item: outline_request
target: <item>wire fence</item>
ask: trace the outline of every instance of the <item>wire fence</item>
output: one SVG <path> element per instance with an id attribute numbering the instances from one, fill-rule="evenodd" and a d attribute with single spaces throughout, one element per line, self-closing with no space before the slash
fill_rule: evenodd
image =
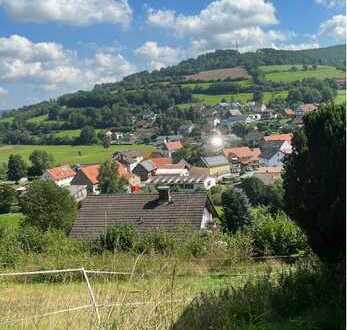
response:
<path id="1" fill-rule="evenodd" d="M 100 289 L 91 285 L 90 275 L 103 276 L 103 275 L 119 277 L 118 276 L 129 276 L 128 281 L 131 281 L 135 275 L 136 266 L 139 258 L 137 258 L 131 271 L 127 272 L 119 272 L 104 270 L 87 270 L 82 267 L 78 268 L 62 269 L 44 270 L 21 272 L 8 272 L 0 273 L 0 283 L 5 279 L 20 277 L 29 278 L 33 278 L 36 276 L 60 274 L 79 274 L 85 285 L 85 291 L 88 295 L 88 301 L 81 299 L 84 303 L 78 306 L 69 306 L 66 308 L 62 308 L 43 313 L 32 313 L 25 317 L 12 318 L 9 312 L 6 318 L 0 316 L 0 324 L 14 324 L 20 322 L 42 319 L 66 313 L 75 313 L 88 310 L 92 310 L 96 324 L 102 324 L 101 310 L 107 308 L 121 307 L 124 308 L 137 308 L 149 305 L 153 305 L 158 306 L 168 304 L 180 304 L 184 302 L 189 302 L 189 299 L 173 299 L 173 296 L 169 297 L 172 299 L 162 299 L 163 297 L 158 298 L 154 301 L 149 300 L 135 301 L 126 301 L 124 294 L 117 302 L 113 301 L 98 301 L 98 293 L 101 297 Z M 232 271 L 222 275 L 228 277 L 254 277 L 270 275 L 271 276 L 282 274 L 290 269 L 275 271 L 245 272 L 248 267 L 234 267 Z M 290 255 L 288 256 L 277 256 L 257 257 L 253 259 L 279 259 L 298 258 L 298 255 Z M 146 276 L 153 277 L 154 273 L 136 273 L 136 276 Z M 209 258 L 209 260 L 227 260 L 227 258 Z M 201 276 L 209 275 L 211 274 L 197 274 Z M 0 296 L 0 307 L 2 302 Z"/>

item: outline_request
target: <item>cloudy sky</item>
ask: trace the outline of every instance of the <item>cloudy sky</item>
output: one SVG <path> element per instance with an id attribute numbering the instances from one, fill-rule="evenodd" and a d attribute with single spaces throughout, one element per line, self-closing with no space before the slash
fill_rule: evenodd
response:
<path id="1" fill-rule="evenodd" d="M 81 89 L 90 89 L 97 83 L 116 81 L 127 75 L 143 69 L 151 70 L 174 64 L 182 60 L 215 49 L 234 48 L 237 41 L 240 52 L 266 47 L 286 49 L 301 49 L 345 43 L 346 31 L 345 0 L 191 0 L 147 0 L 0 0 L 0 109 L 7 109 L 36 102 Z"/>

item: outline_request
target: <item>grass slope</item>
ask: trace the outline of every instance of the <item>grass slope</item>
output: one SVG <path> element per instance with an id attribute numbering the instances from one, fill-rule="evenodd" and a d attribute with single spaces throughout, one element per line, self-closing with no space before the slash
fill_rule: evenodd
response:
<path id="1" fill-rule="evenodd" d="M 0 163 L 7 161 L 10 154 L 19 154 L 26 160 L 28 160 L 30 153 L 34 150 L 44 150 L 53 155 L 56 164 L 68 163 L 72 164 L 77 163 L 100 163 L 110 158 L 115 151 L 127 150 L 132 149 L 141 150 L 148 154 L 155 149 L 151 146 L 139 145 L 114 145 L 107 149 L 104 149 L 101 145 L 83 146 L 77 146 L 63 145 L 59 146 L 47 145 L 5 145 L 0 147 Z"/>
<path id="2" fill-rule="evenodd" d="M 268 66 L 261 66 L 260 69 L 265 72 L 265 76 L 266 80 L 270 80 L 276 82 L 292 82 L 308 78 L 324 79 L 328 78 L 333 79 L 341 79 L 345 77 L 345 72 L 338 70 L 334 67 L 330 66 L 320 66 L 315 70 L 311 70 L 302 71 L 304 70 L 293 71 L 289 71 L 292 66 L 288 65 L 272 65 Z"/>
<path id="3" fill-rule="evenodd" d="M 10 213 L 6 214 L 0 214 L 0 226 L 4 225 L 8 226 L 12 226 L 17 227 L 19 224 L 22 217 L 22 213 Z"/>

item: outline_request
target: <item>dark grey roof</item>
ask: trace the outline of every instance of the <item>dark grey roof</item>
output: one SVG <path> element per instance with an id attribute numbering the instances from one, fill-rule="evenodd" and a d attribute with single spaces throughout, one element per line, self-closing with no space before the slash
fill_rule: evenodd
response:
<path id="1" fill-rule="evenodd" d="M 208 167 L 212 167 L 219 166 L 227 165 L 229 164 L 227 159 L 222 155 L 218 155 L 220 156 L 205 157 L 201 157 L 201 159 L 204 165 Z"/>
<path id="2" fill-rule="evenodd" d="M 282 141 L 271 141 L 267 142 L 264 142 L 260 147 L 261 151 L 261 155 L 260 157 L 264 159 L 270 159 L 279 151 L 281 147 L 284 142 Z"/>
<path id="3" fill-rule="evenodd" d="M 101 195 L 89 195 L 83 202 L 77 219 L 74 224 L 70 235 L 74 238 L 91 240 L 96 239 L 104 232 L 106 226 L 121 224 L 129 224 L 134 225 L 139 232 L 160 228 L 167 231 L 175 231 L 179 225 L 191 225 L 193 229 L 199 230 L 201 225 L 204 207 L 208 206 L 215 215 L 215 211 L 205 192 L 184 193 L 171 193 L 172 199 L 172 203 L 159 202 L 158 193 L 144 194 L 123 194 Z"/>
<path id="4" fill-rule="evenodd" d="M 143 166 L 143 168 L 148 172 L 150 172 L 154 170 L 155 168 L 155 167 L 152 161 L 150 160 L 146 160 L 142 161 L 139 165 Z"/>
<path id="5" fill-rule="evenodd" d="M 203 175 L 197 176 L 191 175 L 187 176 L 173 175 L 160 175 L 162 176 L 157 176 L 151 177 L 146 181 L 146 185 L 147 184 L 155 185 L 160 184 L 172 185 L 177 184 L 194 184 L 203 183 L 206 178 L 208 178 L 208 176 Z"/>

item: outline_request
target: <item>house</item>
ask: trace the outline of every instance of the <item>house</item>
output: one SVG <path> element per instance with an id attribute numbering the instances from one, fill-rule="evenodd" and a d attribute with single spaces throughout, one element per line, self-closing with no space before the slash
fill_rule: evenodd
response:
<path id="1" fill-rule="evenodd" d="M 160 146 L 167 142 L 176 141 L 180 141 L 184 138 L 183 137 L 182 135 L 162 135 L 164 136 L 160 136 L 156 137 L 154 142 L 152 143 L 155 144 L 153 145 Z"/>
<path id="2" fill-rule="evenodd" d="M 282 166 L 276 166 L 274 167 L 259 167 L 255 172 L 253 176 L 259 179 L 266 185 L 271 185 L 281 178 L 281 175 L 283 168 Z"/>
<path id="3" fill-rule="evenodd" d="M 80 202 L 84 200 L 87 196 L 87 186 L 85 185 L 71 185 L 66 187 L 66 188 L 70 193 L 70 195 L 74 198 L 76 202 Z"/>
<path id="4" fill-rule="evenodd" d="M 308 104 L 303 104 L 298 107 L 297 108 L 295 111 L 295 117 L 299 119 L 302 119 L 303 116 L 311 112 L 316 110 L 317 109 L 317 105 L 316 104 L 312 104 L 306 103 Z"/>
<path id="5" fill-rule="evenodd" d="M 222 120 L 222 121 L 221 125 L 226 128 L 231 129 L 234 125 L 242 123 L 245 123 L 247 118 L 247 115 L 239 115 L 241 116 L 236 116 L 230 117 L 227 119 Z"/>
<path id="6" fill-rule="evenodd" d="M 145 160 L 136 165 L 137 166 L 133 169 L 132 173 L 139 177 L 141 181 L 145 181 L 148 180 L 149 177 L 155 175 L 155 172 L 154 172 L 156 168 L 154 164 L 151 160 Z"/>
<path id="7" fill-rule="evenodd" d="M 254 170 L 259 164 L 259 160 L 261 152 L 259 148 L 252 149 L 248 147 L 238 147 L 234 148 L 226 148 L 222 151 L 231 164 L 232 172 L 238 173 L 242 170 L 249 171 Z"/>
<path id="8" fill-rule="evenodd" d="M 158 229 L 170 232 L 174 232 L 182 226 L 188 226 L 197 231 L 211 229 L 215 228 L 216 224 L 214 220 L 218 216 L 214 207 L 206 192 L 188 192 L 176 193 L 170 192 L 169 187 L 158 187 L 159 193 L 129 194 L 90 195 L 83 202 L 78 216 L 72 228 L 70 235 L 72 238 L 82 240 L 94 240 L 99 238 L 101 234 L 105 233 L 107 227 L 115 225 L 133 225 L 138 232 L 142 233 Z"/>
<path id="9" fill-rule="evenodd" d="M 202 175 L 198 176 L 190 175 L 186 176 L 172 175 L 167 175 L 165 176 L 161 176 L 151 177 L 146 181 L 146 185 L 153 186 L 158 186 L 165 185 L 178 187 L 186 191 L 194 191 L 203 189 L 208 190 L 212 188 L 212 187 L 216 185 L 216 179 L 212 177 Z"/>
<path id="10" fill-rule="evenodd" d="M 223 154 L 218 156 L 205 157 L 201 157 L 201 159 L 202 165 L 208 169 L 208 175 L 210 176 L 217 177 L 222 176 L 228 174 L 230 174 L 230 166 L 228 161 Z"/>
<path id="11" fill-rule="evenodd" d="M 194 128 L 194 124 L 190 123 L 186 124 L 184 124 L 179 127 L 177 131 L 178 134 L 184 136 L 189 136 L 192 132 Z"/>
<path id="12" fill-rule="evenodd" d="M 157 166 L 155 170 L 154 168 L 154 174 L 152 175 L 159 176 L 171 175 L 188 176 L 189 174 L 189 172 L 185 165 L 186 164 L 180 163 L 182 164 L 179 163 L 175 164 L 170 164 Z"/>
<path id="13" fill-rule="evenodd" d="M 261 153 L 259 161 L 259 164 L 266 166 L 281 166 L 283 165 L 283 161 L 286 154 L 286 153 L 281 150 L 284 144 L 286 149 L 286 145 L 287 141 L 270 141 L 268 142 L 264 142 L 261 146 Z"/>
<path id="14" fill-rule="evenodd" d="M 57 186 L 64 187 L 70 185 L 71 181 L 72 181 L 76 174 L 76 172 L 68 165 L 64 165 L 62 166 L 56 167 L 49 169 L 48 169 L 44 172 L 42 176 L 42 180 L 46 180 L 53 181 Z"/>
<path id="15" fill-rule="evenodd" d="M 172 157 L 172 154 L 177 151 L 183 148 L 183 146 L 180 140 L 176 140 L 178 141 L 165 142 L 164 145 L 164 152 L 168 157 Z"/>
<path id="16" fill-rule="evenodd" d="M 136 166 L 139 163 L 144 159 L 143 155 L 140 151 L 136 150 L 126 150 L 128 151 L 123 151 L 117 152 L 113 154 L 112 159 L 128 167 L 129 171 L 132 172 L 132 171 Z"/>
<path id="17" fill-rule="evenodd" d="M 243 115 L 242 114 L 239 109 L 230 109 L 232 110 L 228 110 L 230 111 L 228 112 L 231 117 L 239 116 Z"/>
<path id="18" fill-rule="evenodd" d="M 98 163 L 93 165 L 82 165 L 77 169 L 77 173 L 75 177 L 72 181 L 72 185 L 85 185 L 87 189 L 88 193 L 97 194 L 99 193 L 99 181 L 98 179 L 101 167 Z M 132 174 L 124 164 L 117 162 L 117 174 L 121 177 L 125 179 L 129 184 L 129 190 L 133 192 L 140 190 L 140 179 L 134 174 Z"/>
<path id="19" fill-rule="evenodd" d="M 292 141 L 293 135 L 292 133 L 289 133 L 285 134 L 273 134 L 266 136 L 264 136 L 264 141 L 267 142 L 275 141 L 279 141 L 283 142 L 282 146 L 281 147 L 281 151 L 286 154 L 288 154 L 292 153 Z"/>

